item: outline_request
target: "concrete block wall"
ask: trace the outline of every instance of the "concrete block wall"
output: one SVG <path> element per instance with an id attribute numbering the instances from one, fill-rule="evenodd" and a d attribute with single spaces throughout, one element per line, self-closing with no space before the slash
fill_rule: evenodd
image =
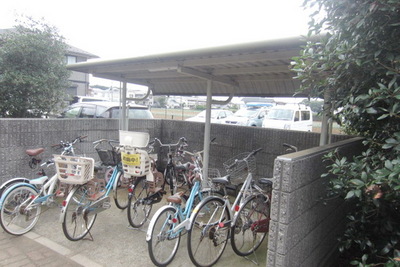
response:
<path id="1" fill-rule="evenodd" d="M 0 119 L 0 159 L 3 164 L 0 170 L 0 182 L 16 177 L 23 177 L 32 178 L 37 177 L 37 171 L 31 170 L 28 165 L 29 158 L 25 153 L 26 149 L 41 147 L 46 149 L 41 159 L 47 159 L 59 152 L 51 148 L 51 145 L 58 144 L 61 140 L 70 141 L 80 135 L 89 135 L 85 141 L 76 145 L 76 153 L 97 158 L 92 142 L 101 138 L 118 139 L 119 121 L 114 119 Z M 305 132 L 276 130 L 252 127 L 244 127 L 228 125 L 212 124 L 211 129 L 211 138 L 215 138 L 215 143 L 210 148 L 210 168 L 219 169 L 221 175 L 226 174 L 222 164 L 229 159 L 243 152 L 248 152 L 258 148 L 264 148 L 257 156 L 257 170 L 256 177 L 272 177 L 274 160 L 277 156 L 287 153 L 281 144 L 288 143 L 296 146 L 301 150 L 318 146 L 320 134 Z M 204 124 L 200 123 L 171 120 L 129 120 L 129 130 L 149 132 L 151 138 L 157 137 L 164 143 L 175 143 L 183 136 L 187 138 L 189 144 L 188 151 L 203 151 L 204 131 Z M 333 138 L 334 142 L 350 137 L 336 134 Z M 163 159 L 167 151 L 162 148 L 159 158 Z M 53 168 L 49 168 L 47 174 L 53 176 Z"/>
<path id="2" fill-rule="evenodd" d="M 288 153 L 285 149 L 282 144 L 287 143 L 297 146 L 299 150 L 311 148 L 319 145 L 320 133 L 315 133 L 295 131 L 289 131 L 251 127 L 247 127 L 218 124 L 211 124 L 211 139 L 215 138 L 215 142 L 210 147 L 210 168 L 218 168 L 223 176 L 224 172 L 223 163 L 229 159 L 243 152 L 249 152 L 255 149 L 260 148 L 264 149 L 256 156 L 257 164 L 257 177 L 272 177 L 274 160 L 277 156 Z M 169 120 L 163 120 L 162 127 L 162 135 L 165 142 L 176 142 L 182 135 L 187 138 L 189 145 L 188 150 L 202 150 L 204 138 L 204 124 L 201 123 Z M 340 135 L 333 135 L 334 142 L 350 138 L 348 136 Z"/>
<path id="3" fill-rule="evenodd" d="M 321 174 L 326 173 L 326 167 L 327 163 L 323 161 L 323 156 L 335 149 L 339 149 L 341 155 L 345 155 L 349 158 L 362 151 L 362 138 L 353 138 L 328 145 L 309 149 L 298 152 L 277 157 L 274 166 L 274 184 L 271 207 L 271 218 L 267 259 L 267 266 L 299 266 L 316 267 L 332 265 L 336 250 L 338 233 L 343 232 L 346 211 L 349 207 L 342 201 L 338 199 L 326 201 L 326 189 L 329 178 L 321 178 Z"/>

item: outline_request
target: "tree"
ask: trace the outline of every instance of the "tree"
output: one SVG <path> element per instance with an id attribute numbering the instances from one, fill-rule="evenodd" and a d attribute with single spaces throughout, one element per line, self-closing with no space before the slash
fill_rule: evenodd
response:
<path id="1" fill-rule="evenodd" d="M 65 90 L 68 86 L 68 80 L 70 73 L 66 68 L 65 56 L 67 47 L 62 36 L 58 34 L 56 29 L 42 22 L 35 21 L 28 17 L 25 22 L 22 22 L 13 29 L 0 36 L 0 117 L 40 117 L 51 113 L 57 111 L 65 98 Z"/>
<path id="2" fill-rule="evenodd" d="M 398 43 L 400 36 L 400 0 L 305 0 L 304 7 L 317 9 L 310 22 L 310 38 L 299 57 L 294 58 L 293 70 L 297 72 L 297 78 L 301 80 L 301 90 L 307 90 L 311 97 L 330 97 L 335 110 L 341 110 L 337 115 L 347 131 L 364 137 L 365 151 L 360 155 L 351 159 L 347 159 L 336 152 L 326 156 L 332 163 L 326 176 L 331 178 L 329 192 L 330 196 L 340 197 L 354 204 L 354 209 L 348 215 L 348 220 L 344 234 L 341 238 L 340 250 L 349 255 L 349 260 L 353 265 L 382 264 L 393 266 L 400 262 L 400 78 L 400 47 Z"/>

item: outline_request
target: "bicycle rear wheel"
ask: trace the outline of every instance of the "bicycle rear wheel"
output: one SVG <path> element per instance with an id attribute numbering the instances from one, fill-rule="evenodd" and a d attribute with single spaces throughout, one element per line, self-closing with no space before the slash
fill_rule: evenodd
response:
<path id="1" fill-rule="evenodd" d="M 148 195 L 148 187 L 145 175 L 144 177 L 138 177 L 135 182 L 133 190 L 129 197 L 128 204 L 128 220 L 131 226 L 135 228 L 141 227 L 147 220 L 152 209 L 152 205 L 149 200 L 144 200 Z"/>
<path id="2" fill-rule="evenodd" d="M 7 181 L 2 184 L 1 183 L 0 190 L 0 199 L 4 192 L 5 193 L 7 189 L 14 185 L 18 183 L 29 183 L 30 181 L 29 179 L 20 177 L 22 178 L 14 178 Z"/>
<path id="3" fill-rule="evenodd" d="M 232 228 L 231 237 L 231 245 L 236 254 L 240 256 L 247 256 L 254 252 L 261 244 L 265 238 L 269 230 L 270 210 L 270 206 L 269 202 L 265 196 L 260 194 L 256 196 L 252 196 L 247 199 L 239 210 Z"/>
<path id="4" fill-rule="evenodd" d="M 10 191 L 5 191 L 2 197 L 3 202 L 1 207 L 0 216 L 0 221 L 1 225 L 6 232 L 13 235 L 22 235 L 30 231 L 36 224 L 38 220 L 41 213 L 41 203 L 32 203 L 32 197 L 37 195 L 38 191 L 32 187 L 24 184 L 19 185 L 21 186 L 17 186 Z"/>
<path id="5" fill-rule="evenodd" d="M 115 181 L 113 189 L 114 189 L 114 200 L 117 207 L 122 210 L 128 207 L 128 201 L 129 203 L 128 196 L 128 192 L 129 184 L 126 180 L 125 182 L 126 177 L 125 179 L 119 170 L 118 172 Z M 114 171 L 118 171 L 115 168 L 114 169 Z"/>
<path id="6" fill-rule="evenodd" d="M 180 232 L 174 233 L 173 232 L 174 227 L 180 223 L 180 218 L 176 214 L 177 212 L 175 208 L 171 206 L 164 206 L 158 210 L 156 214 L 152 218 L 147 234 L 148 239 L 147 239 L 149 254 L 152 261 L 155 265 L 160 266 L 165 266 L 172 262 L 175 256 L 179 246 L 181 236 Z"/>
<path id="7" fill-rule="evenodd" d="M 197 266 L 210 266 L 216 263 L 221 256 L 226 246 L 230 231 L 230 224 L 231 220 L 230 213 L 223 199 L 218 197 L 211 197 L 204 201 L 206 202 L 201 203 L 199 208 L 194 211 L 195 212 L 192 223 L 188 232 L 188 250 L 191 261 Z"/>
<path id="8" fill-rule="evenodd" d="M 62 211 L 64 215 L 62 226 L 64 234 L 68 239 L 72 241 L 76 241 L 81 239 L 85 237 L 89 232 L 95 221 L 97 214 L 89 209 L 89 207 L 92 203 L 87 186 L 87 184 L 83 185 L 77 186 L 71 191 L 66 200 L 66 204 Z"/>

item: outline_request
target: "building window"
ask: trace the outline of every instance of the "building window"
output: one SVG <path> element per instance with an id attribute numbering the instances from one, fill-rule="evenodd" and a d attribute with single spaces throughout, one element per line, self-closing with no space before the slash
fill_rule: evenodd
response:
<path id="1" fill-rule="evenodd" d="M 77 57 L 75 56 L 66 56 L 67 65 L 68 64 L 72 64 L 77 63 Z"/>

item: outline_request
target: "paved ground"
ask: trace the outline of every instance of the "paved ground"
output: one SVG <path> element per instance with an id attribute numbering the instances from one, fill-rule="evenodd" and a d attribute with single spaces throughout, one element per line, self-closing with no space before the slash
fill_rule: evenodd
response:
<path id="1" fill-rule="evenodd" d="M 26 267 L 35 266 L 111 266 L 115 267 L 130 266 L 153 266 L 149 256 L 145 239 L 145 234 L 148 224 L 147 222 L 142 229 L 134 229 L 129 226 L 126 211 L 121 211 L 113 204 L 111 208 L 99 214 L 91 232 L 94 240 L 87 239 L 75 242 L 70 241 L 64 236 L 59 218 L 60 210 L 56 208 L 51 208 L 43 212 L 35 228 L 26 235 L 17 237 L 9 235 L 1 229 L 0 236 L 0 266 L 22 266 Z M 254 262 L 236 255 L 228 244 L 223 255 L 215 266 L 255 266 Z M 177 254 L 170 266 L 193 266 L 187 253 L 185 235 L 182 240 Z M 259 249 L 256 255 L 259 266 L 265 266 L 266 258 L 266 240 Z M 167 203 L 164 200 L 153 208 L 152 214 L 161 206 Z M 250 259 L 255 260 L 254 254 Z"/>

